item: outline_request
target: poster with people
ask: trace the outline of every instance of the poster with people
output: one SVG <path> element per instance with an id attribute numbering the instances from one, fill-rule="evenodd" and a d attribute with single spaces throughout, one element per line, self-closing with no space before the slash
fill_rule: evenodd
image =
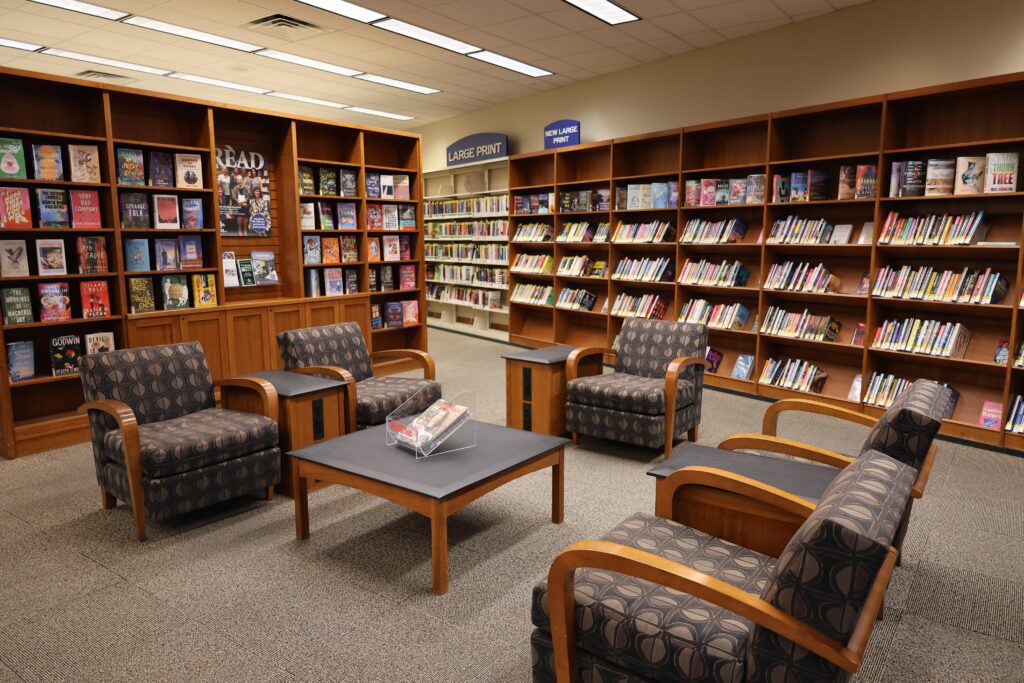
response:
<path id="1" fill-rule="evenodd" d="M 271 223 L 270 212 L 270 178 L 266 158 L 262 153 L 249 150 L 235 149 L 228 144 L 216 148 L 217 178 L 217 189 L 219 201 L 219 222 L 221 234 L 225 236 L 266 237 L 270 236 Z"/>

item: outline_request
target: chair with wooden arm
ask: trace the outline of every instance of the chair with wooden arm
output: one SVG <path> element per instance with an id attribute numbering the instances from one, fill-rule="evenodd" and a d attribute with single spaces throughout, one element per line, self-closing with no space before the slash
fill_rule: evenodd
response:
<path id="1" fill-rule="evenodd" d="M 566 410 L 566 425 L 576 443 L 581 434 L 662 450 L 667 459 L 671 454 L 674 443 L 686 434 L 691 442 L 698 438 L 707 334 L 706 326 L 672 321 L 627 319 L 623 324 L 616 349 L 600 348 L 583 348 L 574 350 L 567 359 Z M 593 362 L 599 355 L 614 360 L 614 373 L 601 374 L 600 365 Z"/>
<path id="2" fill-rule="evenodd" d="M 413 397 L 420 409 L 424 409 L 441 397 L 441 386 L 435 379 L 435 364 L 429 353 L 412 349 L 392 349 L 369 352 L 361 330 L 355 321 L 318 327 L 293 330 L 280 333 L 277 338 L 280 353 L 285 370 L 326 376 L 346 381 L 346 428 L 348 432 L 385 422 L 388 414 Z M 385 362 L 394 360 L 412 360 L 423 369 L 424 379 L 375 375 L 373 362 Z"/>
<path id="3" fill-rule="evenodd" d="M 127 349 L 83 356 L 80 369 L 86 403 L 79 408 L 89 416 L 95 462 L 103 507 L 110 510 L 120 499 L 132 507 L 138 541 L 146 539 L 146 519 L 162 520 L 238 496 L 262 491 L 269 500 L 280 477 L 277 417 L 277 393 L 272 384 L 260 378 L 238 378 L 219 380 L 223 408 L 215 407 L 214 384 L 200 343 L 189 342 L 155 347 Z"/>
<path id="4" fill-rule="evenodd" d="M 897 557 L 891 542 L 914 477 L 914 470 L 880 453 L 872 453 L 846 469 L 831 484 L 816 507 L 782 493 L 779 504 L 788 506 L 801 523 L 778 558 L 739 546 L 666 519 L 641 513 L 628 518 L 600 540 L 577 542 L 556 557 L 545 580 L 535 586 L 532 603 L 533 681 L 568 683 L 581 680 L 644 682 L 658 680 L 701 681 L 782 680 L 795 682 L 846 681 L 861 665 Z M 856 573 L 857 580 L 835 580 Z"/>

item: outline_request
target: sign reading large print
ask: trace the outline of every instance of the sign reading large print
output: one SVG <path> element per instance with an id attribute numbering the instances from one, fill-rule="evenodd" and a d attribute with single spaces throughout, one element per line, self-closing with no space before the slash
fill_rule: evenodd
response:
<path id="1" fill-rule="evenodd" d="M 501 158 L 508 156 L 508 140 L 506 135 L 495 133 L 477 133 L 463 138 L 447 146 L 446 163 L 449 167 Z"/>
<path id="2" fill-rule="evenodd" d="M 550 149 L 561 147 L 576 145 L 580 143 L 580 120 L 563 119 L 551 123 L 544 128 L 544 149 Z"/>

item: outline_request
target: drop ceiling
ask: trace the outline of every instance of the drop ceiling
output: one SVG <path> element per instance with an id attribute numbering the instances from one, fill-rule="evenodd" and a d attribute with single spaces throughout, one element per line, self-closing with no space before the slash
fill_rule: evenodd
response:
<path id="1" fill-rule="evenodd" d="M 364 72 L 440 90 L 432 94 L 420 94 L 67 10 L 23 0 L 0 0 L 0 38 L 270 89 L 304 97 L 412 117 L 409 121 L 392 120 L 342 109 L 249 93 L 0 46 L 0 66 L 70 76 L 89 71 L 123 77 L 115 82 L 139 88 L 297 114 L 405 129 L 585 80 L 862 3 L 868 0 L 615 0 L 640 20 L 612 26 L 561 0 L 365 0 L 358 5 L 551 72 L 539 78 L 527 76 L 292 0 L 96 0 L 93 4 Z M 249 24 L 280 14 L 267 28 Z"/>

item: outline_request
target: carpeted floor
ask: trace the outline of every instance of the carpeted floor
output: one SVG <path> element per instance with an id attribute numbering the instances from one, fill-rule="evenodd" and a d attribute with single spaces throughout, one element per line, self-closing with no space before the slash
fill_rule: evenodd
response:
<path id="1" fill-rule="evenodd" d="M 0 681 L 192 680 L 485 681 L 529 681 L 529 593 L 558 551 L 575 540 L 595 537 L 635 511 L 654 511 L 653 482 L 643 473 L 658 455 L 589 439 L 567 451 L 565 524 L 550 524 L 550 474 L 538 472 L 496 490 L 450 519 L 450 592 L 442 597 L 431 594 L 428 520 L 364 493 L 335 487 L 312 494 L 310 540 L 295 541 L 292 502 L 280 496 L 269 504 L 252 498 L 168 523 L 150 524 L 150 541 L 134 543 L 129 510 L 101 511 L 90 448 L 83 445 L 0 463 Z M 858 681 L 1022 681 L 1024 675 L 1024 459 L 942 441 L 926 499 L 916 503 L 903 561 L 890 586 L 885 619 L 878 625 Z M 430 343 L 447 396 L 475 389 L 479 419 L 504 424 L 504 346 L 432 329 Z M 766 403 L 711 390 L 705 392 L 701 442 L 712 445 L 731 433 L 757 430 Z M 835 448 L 861 443 L 863 430 L 812 419 L 783 423 L 783 434 Z"/>

